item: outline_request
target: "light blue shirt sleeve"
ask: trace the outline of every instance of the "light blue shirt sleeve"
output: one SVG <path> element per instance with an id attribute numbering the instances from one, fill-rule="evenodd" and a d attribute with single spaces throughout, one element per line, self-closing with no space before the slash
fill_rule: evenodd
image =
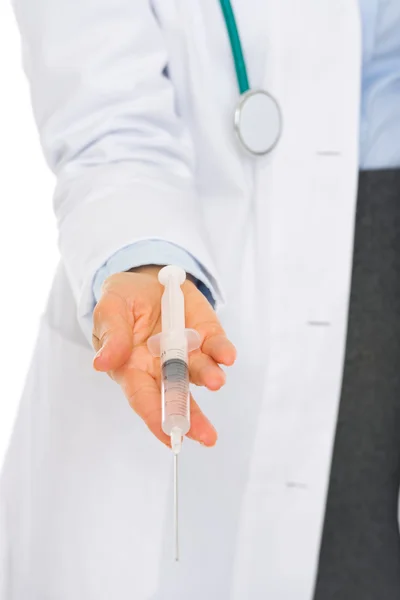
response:
<path id="1" fill-rule="evenodd" d="M 214 307 L 215 305 L 215 291 L 211 282 L 206 272 L 194 257 L 180 247 L 168 242 L 157 240 L 149 240 L 135 243 L 122 249 L 111 257 L 97 272 L 93 284 L 93 292 L 96 303 L 99 299 L 101 294 L 101 288 L 104 281 L 108 276 L 121 272 L 127 271 L 132 268 L 148 265 L 162 265 L 173 264 L 181 267 L 196 280 L 196 285 Z"/>
<path id="2" fill-rule="evenodd" d="M 400 167 L 400 0 L 359 0 L 363 36 L 362 71 L 362 96 L 360 116 L 360 169 L 380 169 Z"/>

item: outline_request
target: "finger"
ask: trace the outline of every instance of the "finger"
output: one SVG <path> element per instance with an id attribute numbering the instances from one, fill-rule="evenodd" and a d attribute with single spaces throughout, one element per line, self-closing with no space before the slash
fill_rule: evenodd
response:
<path id="1" fill-rule="evenodd" d="M 201 350 L 208 355 L 218 363 L 230 366 L 235 362 L 236 356 L 236 350 L 234 346 L 228 339 L 211 304 L 206 299 L 197 289 L 190 288 L 186 296 L 186 320 L 187 326 L 198 331 L 202 340 Z"/>
<path id="2" fill-rule="evenodd" d="M 129 367 L 124 375 L 120 383 L 125 394 L 131 406 L 138 415 L 146 424 L 152 433 L 165 445 L 170 446 L 170 437 L 163 432 L 162 426 L 161 396 L 159 387 L 153 377 L 149 374 L 143 371 Z M 211 446 L 215 444 L 217 438 L 215 429 L 201 411 L 191 397 L 191 412 L 192 426 L 190 432 L 190 438 L 198 441 L 207 446 Z"/>
<path id="3" fill-rule="evenodd" d="M 93 319 L 93 342 L 96 350 L 98 350 L 93 362 L 94 368 L 99 371 L 109 371 L 117 369 L 127 361 L 132 351 L 133 343 L 133 315 L 129 313 L 127 305 L 124 299 L 116 294 L 111 292 L 106 292 L 102 297 L 94 310 Z"/>
<path id="4" fill-rule="evenodd" d="M 213 391 L 219 390 L 224 384 L 226 380 L 226 377 L 224 372 L 214 360 L 209 356 L 200 351 L 196 351 L 189 355 L 189 370 L 191 382 L 199 386 L 204 386 Z"/>
<path id="5" fill-rule="evenodd" d="M 156 437 L 164 444 L 169 445 L 170 438 L 162 431 L 161 422 L 162 418 L 161 407 L 161 399 L 160 388 L 156 381 L 148 372 L 129 366 L 127 366 L 115 373 L 115 381 L 119 383 L 131 407 L 136 413 L 145 423 Z"/>
<path id="6" fill-rule="evenodd" d="M 212 331 L 206 334 L 202 347 L 202 351 L 210 356 L 216 362 L 226 366 L 230 366 L 234 364 L 237 355 L 235 346 L 230 342 L 223 331 Z"/>
<path id="7" fill-rule="evenodd" d="M 195 401 L 191 395 L 190 397 L 190 405 L 191 427 L 187 435 L 187 437 L 208 447 L 212 447 L 216 444 L 218 436 L 217 431 L 201 410 L 197 403 Z"/>

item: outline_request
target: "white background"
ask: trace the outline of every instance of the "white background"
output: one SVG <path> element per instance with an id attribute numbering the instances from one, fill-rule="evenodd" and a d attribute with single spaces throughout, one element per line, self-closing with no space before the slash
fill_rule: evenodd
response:
<path id="1" fill-rule="evenodd" d="M 0 0 L 0 233 L 0 404 L 0 469 L 11 432 L 26 374 L 35 342 L 39 319 L 45 305 L 53 273 L 58 260 L 56 227 L 52 209 L 53 176 L 47 167 L 43 158 L 31 110 L 28 85 L 22 70 L 19 34 L 9 0 Z"/>

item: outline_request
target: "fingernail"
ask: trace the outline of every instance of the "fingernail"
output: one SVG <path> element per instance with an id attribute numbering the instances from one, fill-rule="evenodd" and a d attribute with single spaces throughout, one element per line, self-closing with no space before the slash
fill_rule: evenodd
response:
<path id="1" fill-rule="evenodd" d="M 93 359 L 93 365 L 96 370 L 98 370 L 96 366 L 97 360 L 102 356 L 103 348 L 101 348 L 95 355 Z"/>
<path id="2" fill-rule="evenodd" d="M 214 446 L 217 440 L 217 434 L 215 428 L 214 430 L 214 435 L 204 435 L 199 439 L 199 443 L 203 446 L 207 447 L 211 447 Z"/>
<path id="3" fill-rule="evenodd" d="M 199 442 L 203 447 L 210 448 L 214 447 L 216 443 L 216 441 L 214 441 L 210 444 L 211 443 L 205 443 L 204 441 L 200 440 Z"/>
<path id="4" fill-rule="evenodd" d="M 98 351 L 95 356 L 95 359 L 99 358 L 102 355 L 103 351 L 103 347 L 101 347 Z"/>

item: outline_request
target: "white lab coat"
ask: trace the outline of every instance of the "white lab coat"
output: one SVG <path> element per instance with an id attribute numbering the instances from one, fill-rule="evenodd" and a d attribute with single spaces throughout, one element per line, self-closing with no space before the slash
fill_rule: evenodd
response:
<path id="1" fill-rule="evenodd" d="M 343 367 L 357 182 L 358 126 L 361 48 L 357 0 L 289 0 L 273 2 L 238 0 L 234 3 L 253 87 L 265 87 L 280 100 L 285 128 L 279 146 L 269 158 L 256 160 L 243 154 L 234 136 L 232 121 L 238 94 L 227 35 L 217 0 L 155 0 L 152 9 L 146 0 L 14 0 L 24 46 L 25 67 L 31 83 L 33 105 L 47 159 L 59 177 L 54 203 L 60 231 L 61 261 L 39 335 L 2 478 L 1 507 L 1 600 L 246 600 L 311 600 L 315 583 Z M 181 464 L 181 564 L 172 562 L 172 458 L 130 409 L 119 388 L 107 376 L 93 371 L 90 326 L 93 275 L 109 256 L 130 243 L 147 238 L 171 241 L 191 253 L 206 268 L 216 287 L 222 323 L 238 349 L 238 362 L 229 372 L 227 385 L 216 395 L 197 388 L 194 394 L 220 433 L 215 450 L 185 441 Z M 169 80 L 161 74 L 167 61 Z"/>

